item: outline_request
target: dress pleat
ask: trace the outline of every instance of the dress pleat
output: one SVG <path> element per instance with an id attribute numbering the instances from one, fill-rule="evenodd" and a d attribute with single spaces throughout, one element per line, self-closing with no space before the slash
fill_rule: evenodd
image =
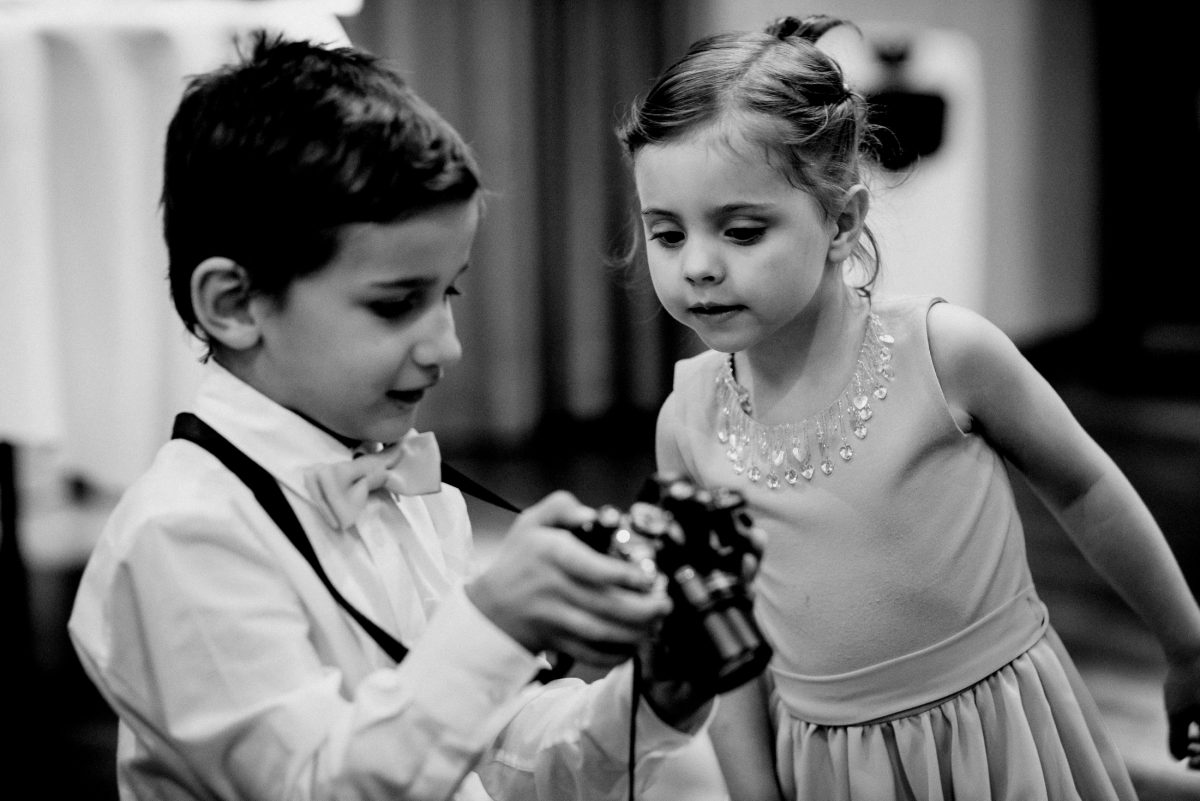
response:
<path id="1" fill-rule="evenodd" d="M 1086 694 L 1081 697 L 1073 688 L 1078 675 L 1051 630 L 1044 639 L 995 674 L 940 704 L 879 722 L 845 726 L 824 726 L 794 719 L 777 692 L 772 696 L 772 712 L 777 720 L 779 779 L 789 799 L 831 801 L 1137 801 L 1121 759 L 1100 724 L 1099 712 Z"/>

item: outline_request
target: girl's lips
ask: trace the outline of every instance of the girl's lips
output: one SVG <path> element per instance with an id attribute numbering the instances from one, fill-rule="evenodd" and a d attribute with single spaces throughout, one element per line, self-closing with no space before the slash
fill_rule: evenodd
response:
<path id="1" fill-rule="evenodd" d="M 727 318 L 744 309 L 746 307 L 739 305 L 724 305 L 711 304 L 707 305 L 699 305 L 690 307 L 689 312 L 699 317 L 712 320 L 723 319 Z"/>

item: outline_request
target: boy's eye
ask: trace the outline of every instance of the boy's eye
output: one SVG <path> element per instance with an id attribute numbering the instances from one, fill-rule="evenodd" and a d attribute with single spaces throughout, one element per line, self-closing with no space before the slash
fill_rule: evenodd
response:
<path id="1" fill-rule="evenodd" d="M 657 241 L 662 245 L 666 247 L 675 247 L 682 244 L 684 237 L 683 232 L 675 229 L 665 229 L 663 230 L 654 230 L 649 233 L 649 239 L 653 241 Z"/>
<path id="2" fill-rule="evenodd" d="M 371 312 L 380 318 L 389 320 L 401 318 L 415 309 L 417 304 L 413 296 L 406 296 L 405 298 L 393 300 L 383 300 L 371 302 L 367 305 Z"/>
<path id="3" fill-rule="evenodd" d="M 743 226 L 726 229 L 726 236 L 738 244 L 751 244 L 759 240 L 765 233 L 765 227 L 752 227 Z"/>

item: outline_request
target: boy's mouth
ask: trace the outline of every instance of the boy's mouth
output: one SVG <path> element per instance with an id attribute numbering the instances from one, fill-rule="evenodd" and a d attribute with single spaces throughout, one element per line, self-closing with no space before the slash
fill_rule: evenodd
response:
<path id="1" fill-rule="evenodd" d="M 411 390 L 392 390 L 387 393 L 388 397 L 410 405 L 414 405 L 418 403 L 423 399 L 426 389 L 422 388 Z"/>

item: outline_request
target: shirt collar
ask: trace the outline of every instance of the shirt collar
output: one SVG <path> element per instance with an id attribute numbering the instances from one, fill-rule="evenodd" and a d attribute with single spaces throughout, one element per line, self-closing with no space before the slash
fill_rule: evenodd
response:
<path id="1" fill-rule="evenodd" d="M 303 477 L 304 469 L 316 464 L 335 463 L 351 458 L 354 451 L 327 432 L 263 394 L 234 375 L 213 359 L 207 362 L 198 390 L 194 412 L 291 490 L 306 498 L 308 494 Z"/>

